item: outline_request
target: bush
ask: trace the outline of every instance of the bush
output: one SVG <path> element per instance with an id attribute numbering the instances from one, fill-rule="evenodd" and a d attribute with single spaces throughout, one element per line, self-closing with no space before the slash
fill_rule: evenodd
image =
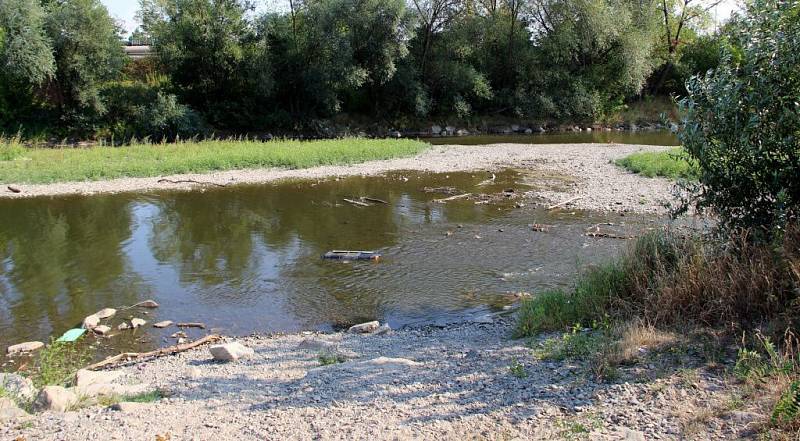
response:
<path id="1" fill-rule="evenodd" d="M 88 349 L 78 346 L 74 343 L 58 342 L 51 338 L 50 343 L 44 348 L 39 353 L 36 360 L 34 372 L 31 379 L 36 387 L 40 387 L 50 385 L 55 385 L 64 386 L 69 382 L 77 371 L 85 366 L 92 358 Z"/>
<path id="2" fill-rule="evenodd" d="M 177 138 L 188 138 L 206 133 L 205 125 L 198 114 L 185 105 L 178 103 L 176 96 L 164 93 L 156 86 L 138 82 L 116 82 L 105 89 L 104 94 L 108 100 L 108 111 L 105 118 L 106 133 L 100 132 L 101 136 L 110 137 L 121 142 L 126 142 L 133 138 L 140 139 L 147 137 L 152 140 L 173 140 Z"/>
<path id="3" fill-rule="evenodd" d="M 686 113 L 685 127 L 680 136 L 686 151 L 699 167 L 699 186 L 692 189 L 695 194 L 694 202 L 699 209 L 709 207 L 719 214 L 722 228 L 757 227 L 759 235 L 769 237 L 797 216 L 800 202 L 800 63 L 800 3 L 796 0 L 756 0 L 748 6 L 747 16 L 735 18 L 731 33 L 731 48 L 723 48 L 722 63 L 710 76 L 693 78 L 687 86 L 690 95 L 679 103 Z"/>

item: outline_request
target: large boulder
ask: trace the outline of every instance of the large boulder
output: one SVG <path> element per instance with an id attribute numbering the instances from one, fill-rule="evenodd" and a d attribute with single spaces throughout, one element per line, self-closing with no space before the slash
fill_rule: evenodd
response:
<path id="1" fill-rule="evenodd" d="M 209 349 L 212 356 L 215 360 L 222 361 L 234 361 L 243 358 L 247 358 L 253 356 L 256 352 L 251 348 L 249 348 L 237 342 L 233 342 L 217 345 L 212 345 Z"/>
<path id="2" fill-rule="evenodd" d="M 2 422 L 13 419 L 24 417 L 28 415 L 25 411 L 20 408 L 14 401 L 9 398 L 5 397 L 0 397 L 0 422 Z"/>
<path id="3" fill-rule="evenodd" d="M 7 349 L 7 355 L 14 355 L 23 353 L 30 352 L 40 349 L 45 346 L 44 343 L 37 341 L 33 341 L 29 342 L 26 342 L 10 346 Z"/>
<path id="4" fill-rule="evenodd" d="M 348 330 L 349 333 L 363 334 L 370 333 L 377 331 L 380 327 L 380 323 L 377 321 L 368 322 L 351 326 Z"/>
<path id="5" fill-rule="evenodd" d="M 17 374 L 9 373 L 0 373 L 0 386 L 13 397 L 23 401 L 31 401 L 37 396 L 37 391 L 31 380 Z"/>
<path id="6" fill-rule="evenodd" d="M 76 394 L 73 390 L 58 386 L 45 386 L 39 393 L 33 405 L 35 411 L 50 411 L 65 412 L 77 404 L 79 400 Z"/>

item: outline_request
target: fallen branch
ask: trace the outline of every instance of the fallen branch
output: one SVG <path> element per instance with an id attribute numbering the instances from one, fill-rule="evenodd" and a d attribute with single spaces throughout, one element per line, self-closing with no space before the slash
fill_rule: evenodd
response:
<path id="1" fill-rule="evenodd" d="M 346 202 L 350 203 L 357 206 L 368 207 L 370 206 L 370 204 L 352 199 L 344 198 L 343 200 Z"/>
<path id="2" fill-rule="evenodd" d="M 13 193 L 21 193 L 22 190 L 16 187 L 12 186 L 7 186 L 7 189 Z"/>
<path id="3" fill-rule="evenodd" d="M 177 323 L 176 326 L 180 328 L 196 328 L 205 329 L 206 327 L 204 323 L 194 322 L 188 322 L 186 323 Z"/>
<path id="4" fill-rule="evenodd" d="M 189 179 L 183 180 L 160 179 L 156 182 L 161 183 L 181 184 L 184 183 L 192 183 L 200 185 L 208 185 L 220 187 L 227 187 L 227 184 L 221 184 L 210 182 L 203 182 Z"/>
<path id="5" fill-rule="evenodd" d="M 207 343 L 215 342 L 223 338 L 217 334 L 212 334 L 190 343 L 176 345 L 148 352 L 140 353 L 123 353 L 107 358 L 104 360 L 86 367 L 87 370 L 96 370 L 120 363 L 122 361 L 126 362 L 175 354 L 189 350 Z"/>
<path id="6" fill-rule="evenodd" d="M 472 195 L 471 193 L 467 193 L 459 195 L 453 196 L 447 198 L 439 199 L 434 199 L 433 202 L 440 203 L 444 203 L 450 201 L 466 198 Z"/>
<path id="7" fill-rule="evenodd" d="M 574 197 L 554 205 L 548 207 L 547 210 L 552 210 L 568 204 L 575 201 L 583 198 L 585 196 L 578 196 Z"/>
<path id="8" fill-rule="evenodd" d="M 365 200 L 371 202 L 383 204 L 388 204 L 388 202 L 384 200 L 379 199 L 370 197 L 363 197 L 362 200 Z"/>

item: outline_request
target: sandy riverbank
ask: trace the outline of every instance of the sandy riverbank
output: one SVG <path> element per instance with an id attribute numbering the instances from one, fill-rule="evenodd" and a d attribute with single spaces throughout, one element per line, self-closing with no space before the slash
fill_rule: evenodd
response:
<path id="1" fill-rule="evenodd" d="M 213 362 L 206 347 L 122 368 L 121 384 L 144 383 L 170 391 L 171 397 L 150 403 L 138 403 L 119 410 L 95 406 L 65 413 L 47 412 L 0 428 L 2 439 L 54 440 L 77 439 L 131 440 L 136 439 L 204 440 L 319 439 L 628 439 L 730 439 L 750 434 L 759 415 L 727 409 L 732 389 L 719 365 L 710 367 L 688 354 L 672 365 L 643 356 L 636 364 L 621 367 L 617 380 L 606 382 L 596 381 L 588 364 L 579 360 L 545 361 L 533 357 L 530 342 L 510 339 L 511 318 L 495 317 L 494 322 L 394 331 L 381 335 L 317 334 L 253 337 L 237 340 L 256 350 L 253 357 L 230 363 Z M 332 348 L 349 358 L 345 363 L 321 366 L 319 352 Z M 512 365 L 520 365 L 526 376 L 512 375 Z"/>
<path id="2" fill-rule="evenodd" d="M 14 193 L 6 189 L 7 183 L 2 186 L 0 197 L 9 198 L 163 190 L 191 190 L 204 187 L 195 183 L 172 183 L 178 181 L 196 181 L 209 184 L 228 185 L 265 183 L 285 179 L 320 179 L 340 176 L 375 175 L 391 171 L 405 170 L 443 172 L 512 168 L 559 173 L 576 178 L 574 184 L 566 188 L 542 189 L 536 196 L 547 201 L 558 202 L 577 196 L 583 196 L 570 205 L 575 208 L 614 211 L 649 212 L 663 212 L 662 202 L 669 199 L 672 185 L 667 179 L 640 177 L 613 165 L 612 161 L 634 152 L 667 150 L 674 147 L 609 144 L 561 144 L 541 145 L 497 144 L 477 146 L 434 146 L 419 155 L 409 158 L 370 162 L 344 166 L 326 166 L 292 170 L 277 169 L 236 170 L 211 173 L 145 178 L 128 178 L 105 181 L 77 182 L 40 185 L 10 184 L 22 193 Z"/>

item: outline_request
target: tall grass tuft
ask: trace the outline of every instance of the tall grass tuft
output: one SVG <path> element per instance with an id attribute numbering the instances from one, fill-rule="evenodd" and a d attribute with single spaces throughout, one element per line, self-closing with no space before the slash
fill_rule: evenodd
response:
<path id="1" fill-rule="evenodd" d="M 58 342 L 51 338 L 50 343 L 38 353 L 31 379 L 36 387 L 40 387 L 50 385 L 58 385 L 62 386 L 70 382 L 72 378 L 78 370 L 88 364 L 92 357 L 88 349 L 70 342 Z"/>
<path id="2" fill-rule="evenodd" d="M 5 161 L 13 161 L 24 156 L 26 149 L 21 140 L 21 136 L 19 134 L 13 137 L 8 137 L 0 136 L 0 162 Z"/>

